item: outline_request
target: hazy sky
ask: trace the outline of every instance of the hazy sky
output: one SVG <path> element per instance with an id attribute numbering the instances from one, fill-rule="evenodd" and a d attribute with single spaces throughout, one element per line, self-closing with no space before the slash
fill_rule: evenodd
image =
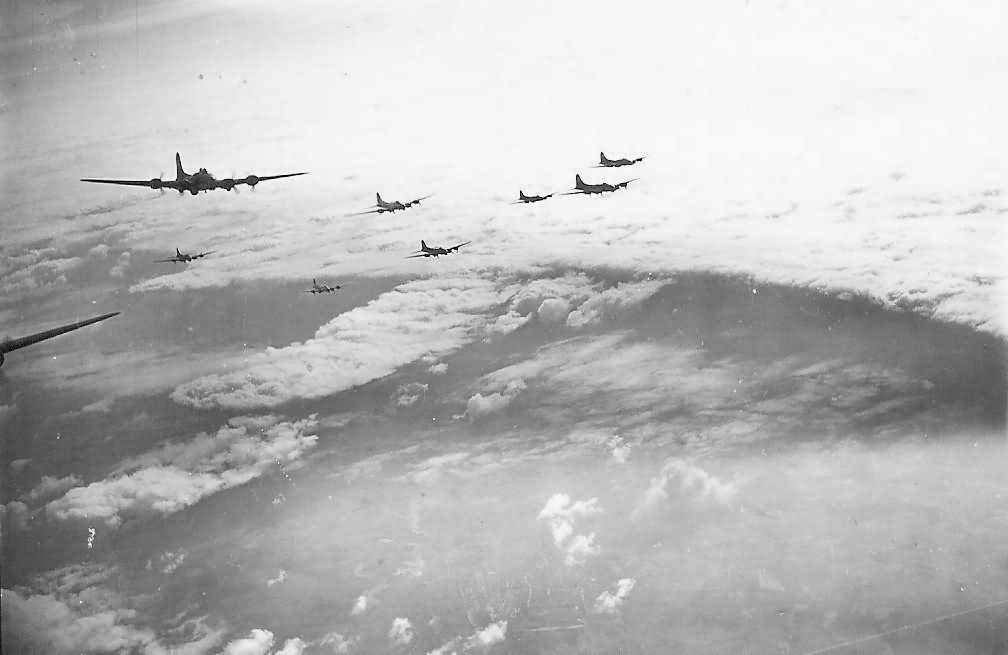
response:
<path id="1" fill-rule="evenodd" d="M 4 334 L 20 335 L 111 310 L 121 317 L 9 356 L 0 375 L 4 460 L 4 622 L 20 648 L 259 655 L 487 652 L 514 647 L 738 649 L 802 652 L 1003 601 L 1004 338 L 1008 331 L 1004 249 L 1008 211 L 1004 9 L 1000 2 L 521 2 L 494 4 L 458 2 L 8 2 L 0 21 L 0 315 Z M 1004 605 L 868 644 L 868 652 L 992 652 L 1007 639 Z M 185 194 L 81 184 L 79 177 L 171 178 L 177 151 L 189 172 L 204 166 L 219 177 L 311 171 L 236 193 Z M 579 172 L 588 182 L 641 179 L 605 198 L 559 197 L 529 206 L 511 206 L 519 193 L 563 192 Z M 407 213 L 349 217 L 373 204 L 376 191 L 388 200 L 435 195 Z M 404 259 L 423 239 L 432 244 L 473 243 L 440 260 Z M 601 149 L 611 157 L 648 155 L 632 169 L 593 169 Z M 176 250 L 217 252 L 189 266 L 152 263 Z M 303 293 L 313 277 L 345 289 L 319 298 Z"/>

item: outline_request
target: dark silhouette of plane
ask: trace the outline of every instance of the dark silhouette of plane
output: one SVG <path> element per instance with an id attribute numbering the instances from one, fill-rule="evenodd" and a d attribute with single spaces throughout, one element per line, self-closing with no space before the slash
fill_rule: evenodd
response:
<path id="1" fill-rule="evenodd" d="M 537 195 L 527 196 L 520 190 L 519 200 L 515 201 L 509 204 L 518 204 L 533 203 L 545 200 L 553 196 L 552 193 L 542 196 Z"/>
<path id="2" fill-rule="evenodd" d="M 380 193 L 376 193 L 376 203 L 375 208 L 360 212 L 349 214 L 349 216 L 356 216 L 375 213 L 381 214 L 387 212 L 393 212 L 408 209 L 415 205 L 420 205 L 421 201 L 431 197 L 432 194 L 427 195 L 405 203 L 398 201 L 393 201 L 389 202 L 385 201 L 381 198 Z"/>
<path id="3" fill-rule="evenodd" d="M 633 165 L 640 162 L 645 158 L 644 156 L 632 159 L 623 158 L 614 160 L 610 160 L 605 156 L 604 152 L 600 152 L 600 163 L 595 167 L 619 167 Z"/>
<path id="4" fill-rule="evenodd" d="M 585 184 L 578 173 L 576 180 L 575 190 L 561 195 L 568 195 L 587 194 L 585 195 L 598 194 L 600 195 L 606 192 L 613 192 L 618 190 L 627 188 L 630 183 L 640 178 L 636 178 L 615 184 L 604 183 L 596 184 Z"/>
<path id="5" fill-rule="evenodd" d="M 421 249 L 416 253 L 405 258 L 428 257 L 437 257 L 441 255 L 447 255 L 457 251 L 462 247 L 472 242 L 470 241 L 464 242 L 448 248 L 438 247 L 429 247 L 422 239 L 421 244 Z"/>
<path id="6" fill-rule="evenodd" d="M 181 253 L 177 247 L 175 256 L 171 258 L 159 260 L 154 260 L 154 263 L 165 263 L 169 262 L 178 263 L 187 263 L 214 253 L 216 251 L 211 251 L 200 253 L 193 255 Z"/>
<path id="7" fill-rule="evenodd" d="M 306 292 L 314 294 L 327 293 L 332 293 L 342 288 L 342 285 L 330 286 L 323 284 L 319 285 L 313 277 L 312 284 L 312 288 L 306 290 Z"/>
<path id="8" fill-rule="evenodd" d="M 75 330 L 82 328 L 118 315 L 120 311 L 108 314 L 52 329 L 27 336 L 13 339 L 8 339 L 0 342 L 0 367 L 3 363 L 5 354 Z"/>
<path id="9" fill-rule="evenodd" d="M 226 178 L 218 180 L 204 168 L 200 168 L 197 173 L 187 173 L 183 170 L 180 155 L 176 152 L 176 165 L 177 175 L 174 181 L 155 178 L 146 181 L 142 180 L 119 180 L 83 178 L 82 182 L 148 187 L 155 190 L 174 189 L 181 193 L 188 191 L 193 195 L 217 189 L 236 190 L 239 185 L 246 184 L 253 188 L 260 182 L 277 179 L 303 175 L 308 173 L 304 172 L 259 177 L 255 175 L 250 175 L 244 178 Z"/>

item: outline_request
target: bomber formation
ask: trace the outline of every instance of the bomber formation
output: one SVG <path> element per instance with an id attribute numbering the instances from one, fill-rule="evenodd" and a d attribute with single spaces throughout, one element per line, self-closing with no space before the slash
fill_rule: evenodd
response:
<path id="1" fill-rule="evenodd" d="M 172 189 L 183 195 L 187 191 L 193 196 L 215 190 L 239 191 L 239 186 L 246 185 L 253 189 L 261 182 L 305 175 L 309 172 L 300 172 L 263 176 L 251 174 L 243 178 L 230 177 L 219 179 L 203 168 L 194 173 L 187 173 L 183 167 L 180 154 L 176 153 L 176 179 L 164 180 L 161 176 L 147 180 L 91 178 L 81 178 L 81 182 L 129 186 L 146 187 L 164 193 L 166 189 Z M 121 313 L 115 312 L 62 326 L 20 338 L 8 339 L 0 342 L 0 367 L 4 361 L 4 354 L 103 321 Z M 566 192 L 541 195 L 527 195 L 521 189 L 517 200 L 509 204 L 529 204 L 544 201 L 558 195 L 600 195 L 626 189 L 636 178 L 615 183 L 606 182 L 586 184 L 577 173 L 574 187 Z M 380 193 L 376 193 L 376 204 L 364 211 L 348 214 L 350 216 L 391 213 L 408 210 L 433 196 L 428 194 L 406 202 L 383 200 Z M 455 253 L 472 242 L 468 241 L 447 247 L 429 246 L 422 238 L 419 249 L 405 258 L 434 258 Z M 178 247 L 172 257 L 153 261 L 156 263 L 189 263 L 214 254 L 213 250 L 194 254 L 184 253 Z M 616 168 L 634 165 L 643 161 L 645 157 L 609 159 L 600 151 L 600 161 L 594 168 Z M 313 295 L 333 293 L 341 289 L 341 285 L 320 284 L 313 278 L 312 286 L 304 291 Z"/>

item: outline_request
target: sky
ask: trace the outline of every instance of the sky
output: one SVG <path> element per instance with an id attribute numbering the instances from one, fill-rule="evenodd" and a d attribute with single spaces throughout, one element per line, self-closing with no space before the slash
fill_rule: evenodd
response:
<path id="1" fill-rule="evenodd" d="M 21 650 L 254 654 L 539 652 L 658 648 L 808 652 L 900 629 L 857 646 L 872 652 L 1000 652 L 1007 640 L 1004 491 L 996 482 L 1005 462 L 1006 214 L 1008 63 L 1001 4 L 744 1 L 478 4 L 457 2 L 295 2 L 7 2 L 0 21 L 0 321 L 4 335 L 20 336 L 105 312 L 122 311 L 114 320 L 9 355 L 0 373 L 3 476 L 3 624 Z M 220 177 L 309 171 L 309 175 L 198 196 L 80 183 L 80 177 L 171 178 L 176 151 L 189 172 L 204 166 Z M 533 205 L 511 205 L 519 193 L 563 193 L 577 173 L 590 182 L 638 180 L 606 197 L 557 196 Z M 386 200 L 433 196 L 406 212 L 362 216 L 378 191 Z M 406 259 L 424 239 L 430 245 L 472 242 L 449 257 Z M 153 263 L 176 250 L 215 253 L 189 265 Z M 611 158 L 647 156 L 632 168 L 595 169 L 600 149 Z M 304 293 L 312 278 L 344 289 L 321 297 Z"/>

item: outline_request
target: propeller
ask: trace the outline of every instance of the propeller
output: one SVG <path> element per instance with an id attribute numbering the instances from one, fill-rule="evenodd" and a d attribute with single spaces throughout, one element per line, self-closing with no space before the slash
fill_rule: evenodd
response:
<path id="1" fill-rule="evenodd" d="M 251 174 L 244 179 L 244 183 L 250 186 L 250 188 L 254 191 L 256 185 L 259 183 L 260 179 L 257 175 Z"/>
<path id="2" fill-rule="evenodd" d="M 164 196 L 165 190 L 163 184 L 163 178 L 164 174 L 162 170 L 157 178 L 152 178 L 149 182 L 150 189 L 159 190 L 160 194 Z"/>

